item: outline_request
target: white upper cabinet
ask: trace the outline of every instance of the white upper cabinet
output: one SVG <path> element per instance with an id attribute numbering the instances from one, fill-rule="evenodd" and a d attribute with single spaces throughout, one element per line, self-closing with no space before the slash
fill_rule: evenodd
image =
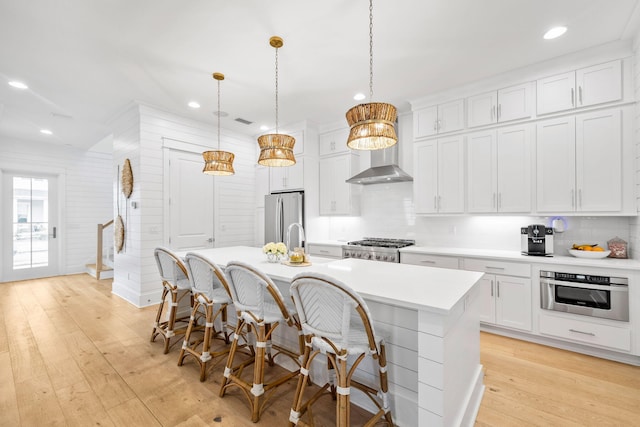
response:
<path id="1" fill-rule="evenodd" d="M 531 209 L 531 128 L 529 124 L 500 128 L 501 129 L 478 132 L 468 135 L 467 142 L 467 211 L 473 213 L 491 213 L 495 212 L 514 213 L 529 213 Z"/>
<path id="2" fill-rule="evenodd" d="M 468 127 L 474 127 L 493 124 L 513 120 L 531 118 L 533 110 L 533 86 L 531 82 L 481 94 L 467 98 L 467 109 Z"/>
<path id="3" fill-rule="evenodd" d="M 348 153 L 319 159 L 319 192 L 320 196 L 319 205 L 319 211 L 320 215 L 359 215 L 360 201 L 359 196 L 360 186 L 344 182 L 355 173 L 359 164 L 359 156 L 352 153 Z"/>
<path id="4" fill-rule="evenodd" d="M 546 114 L 609 102 L 617 101 L 622 99 L 622 80 L 621 59 L 609 62 L 537 80 L 537 114 Z"/>
<path id="5" fill-rule="evenodd" d="M 296 156 L 305 154 L 304 153 L 304 146 L 305 140 L 304 136 L 305 136 L 304 130 L 298 130 L 300 131 L 290 132 L 289 135 L 295 138 L 294 151 L 294 155 Z"/>
<path id="6" fill-rule="evenodd" d="M 347 142 L 349 134 L 349 128 L 344 128 L 321 134 L 319 137 L 319 155 L 322 156 L 335 154 L 346 153 L 350 151 L 347 145 Z"/>
<path id="7" fill-rule="evenodd" d="M 455 136 L 447 138 L 414 143 L 414 200 L 416 213 L 464 213 L 464 136 Z"/>
<path id="8" fill-rule="evenodd" d="M 269 168 L 270 174 L 270 191 L 272 192 L 295 190 L 300 190 L 304 189 L 304 159 L 301 157 L 296 159 L 296 165 L 285 167 L 273 167 Z"/>
<path id="9" fill-rule="evenodd" d="M 421 109 L 414 111 L 414 138 L 419 138 L 439 134 L 461 130 L 464 128 L 464 100 L 461 99 L 447 103 Z"/>
<path id="10" fill-rule="evenodd" d="M 544 121 L 538 124 L 537 141 L 537 210 L 542 213 L 547 212 L 553 213 L 572 212 L 598 213 L 603 212 L 620 213 L 623 208 L 622 180 L 623 170 L 621 124 L 621 111 L 617 109 L 583 114 L 575 116 Z"/>

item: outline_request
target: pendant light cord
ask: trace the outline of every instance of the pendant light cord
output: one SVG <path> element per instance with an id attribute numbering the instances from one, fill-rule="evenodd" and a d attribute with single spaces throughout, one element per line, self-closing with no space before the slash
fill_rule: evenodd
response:
<path id="1" fill-rule="evenodd" d="M 370 83 L 369 81 L 370 96 L 369 101 L 372 102 L 373 96 L 373 0 L 370 0 L 369 13 L 369 36 L 370 58 L 369 64 L 370 70 Z"/>
<path id="2" fill-rule="evenodd" d="M 276 129 L 275 133 L 278 134 L 278 49 L 276 46 L 275 51 L 275 101 L 276 125 L 275 129 Z"/>
<path id="3" fill-rule="evenodd" d="M 217 133 L 218 147 L 218 151 L 220 151 L 220 99 L 220 80 L 217 80 Z"/>

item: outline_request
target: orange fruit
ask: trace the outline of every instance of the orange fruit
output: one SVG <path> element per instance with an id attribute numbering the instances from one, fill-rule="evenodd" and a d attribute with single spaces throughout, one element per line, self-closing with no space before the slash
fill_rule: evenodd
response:
<path id="1" fill-rule="evenodd" d="M 593 247 L 590 249 L 593 251 L 599 252 L 603 252 L 605 250 L 601 247 L 597 246 Z"/>
<path id="2" fill-rule="evenodd" d="M 593 247 L 586 245 L 585 244 L 584 250 L 587 251 L 593 251 Z"/>

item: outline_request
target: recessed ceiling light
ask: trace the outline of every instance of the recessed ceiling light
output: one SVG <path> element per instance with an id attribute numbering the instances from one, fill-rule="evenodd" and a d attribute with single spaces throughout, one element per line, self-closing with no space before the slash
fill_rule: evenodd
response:
<path id="1" fill-rule="evenodd" d="M 545 40 L 549 40 L 554 39 L 561 36 L 567 31 L 567 27 L 562 26 L 558 26 L 552 28 L 545 33 L 543 37 Z"/>
<path id="2" fill-rule="evenodd" d="M 188 105 L 190 108 L 197 109 L 201 107 L 199 103 L 195 101 L 192 101 L 188 103 Z"/>
<path id="3" fill-rule="evenodd" d="M 366 95 L 362 93 L 356 93 L 358 94 L 354 95 L 353 99 L 357 101 L 364 100 L 366 97 Z"/>
<path id="4" fill-rule="evenodd" d="M 260 128 L 261 131 L 265 131 L 269 129 L 269 127 L 265 125 L 261 125 Z"/>
<path id="5" fill-rule="evenodd" d="M 19 89 L 28 89 L 28 87 L 25 83 L 18 81 L 11 81 L 7 83 L 13 87 Z"/>
<path id="6" fill-rule="evenodd" d="M 51 130 L 47 129 L 42 129 L 41 128 L 40 133 L 47 135 L 51 135 L 54 133 Z"/>

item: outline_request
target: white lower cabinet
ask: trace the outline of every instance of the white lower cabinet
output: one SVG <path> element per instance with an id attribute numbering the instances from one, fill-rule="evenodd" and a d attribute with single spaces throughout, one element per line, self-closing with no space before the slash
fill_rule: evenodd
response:
<path id="1" fill-rule="evenodd" d="M 416 253 L 400 252 L 400 262 L 404 264 L 408 264 L 425 266 L 442 268 L 457 269 L 459 268 L 459 259 L 455 257 Z"/>
<path id="2" fill-rule="evenodd" d="M 308 243 L 306 250 L 309 255 L 322 257 L 329 258 L 342 259 L 342 248 L 340 245 L 336 245 L 316 243 Z"/>
<path id="3" fill-rule="evenodd" d="M 486 272 L 485 276 L 480 280 L 481 288 L 481 297 L 480 321 L 486 323 L 526 331 L 532 331 L 532 301 L 530 272 L 532 267 L 528 264 L 513 263 L 498 261 L 465 258 L 463 262 L 465 270 Z"/>
<path id="4" fill-rule="evenodd" d="M 559 315 L 540 313 L 539 320 L 539 326 L 540 334 L 555 337 L 580 343 L 618 350 L 631 351 L 631 328 L 626 324 L 623 326 L 616 326 L 608 324 L 595 318 L 589 318 L 589 321 L 576 318 L 575 316 L 570 317 L 566 317 Z"/>

